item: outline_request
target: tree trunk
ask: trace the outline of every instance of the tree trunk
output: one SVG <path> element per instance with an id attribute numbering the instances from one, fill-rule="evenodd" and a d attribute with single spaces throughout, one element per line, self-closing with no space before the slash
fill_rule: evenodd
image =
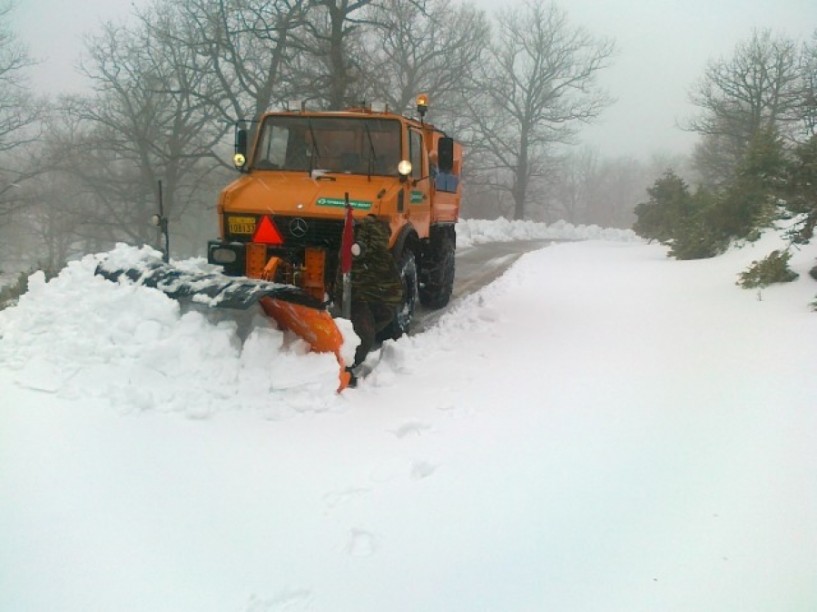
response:
<path id="1" fill-rule="evenodd" d="M 529 163 L 528 156 L 528 145 L 527 140 L 523 135 L 520 144 L 520 149 L 517 163 L 512 191 L 512 195 L 514 202 L 514 220 L 521 220 L 525 218 L 525 204 L 527 192 L 529 176 L 528 167 Z"/>
<path id="2" fill-rule="evenodd" d="M 334 5 L 330 6 L 331 34 L 329 49 L 330 79 L 331 77 L 329 101 L 329 110 L 341 110 L 345 107 L 348 78 L 346 60 L 344 51 L 343 30 L 346 13 L 341 7 Z"/>

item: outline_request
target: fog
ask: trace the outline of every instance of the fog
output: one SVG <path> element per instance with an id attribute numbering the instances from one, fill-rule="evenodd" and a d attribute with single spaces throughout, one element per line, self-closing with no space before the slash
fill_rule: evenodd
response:
<path id="1" fill-rule="evenodd" d="M 555 3 L 565 10 L 572 24 L 582 26 L 595 35 L 615 40 L 617 50 L 611 66 L 600 73 L 600 81 L 616 101 L 604 111 L 597 122 L 582 131 L 582 141 L 606 156 L 628 156 L 644 159 L 656 153 L 679 154 L 689 152 L 697 136 L 678 127 L 696 111 L 688 101 L 688 90 L 702 75 L 708 61 L 730 55 L 737 43 L 749 37 L 754 28 L 767 28 L 794 38 L 805 39 L 817 28 L 817 14 L 813 0 L 607 0 L 571 0 Z M 78 12 L 76 5 L 59 0 L 27 0 L 19 3 L 13 15 L 18 36 L 41 63 L 31 71 L 32 83 L 38 91 L 49 94 L 79 91 L 88 86 L 76 69 L 83 49 L 82 35 L 96 30 L 101 21 L 126 19 L 135 7 L 147 6 L 146 0 L 86 0 Z M 500 5 L 492 0 L 473 0 L 490 14 Z"/>
<path id="2" fill-rule="evenodd" d="M 602 2 L 590 0 L 571 0 L 563 5 L 574 22 L 599 35 L 615 38 L 618 50 L 614 64 L 601 74 L 601 81 L 618 101 L 602 114 L 600 123 L 585 130 L 584 138 L 609 155 L 625 154 L 639 157 L 652 152 L 685 153 L 698 137 L 678 127 L 697 110 L 688 101 L 688 89 L 702 76 L 708 61 L 730 56 L 738 42 L 749 37 L 753 29 L 770 28 L 781 34 L 804 39 L 817 27 L 817 12 L 813 0 L 606 0 Z"/>

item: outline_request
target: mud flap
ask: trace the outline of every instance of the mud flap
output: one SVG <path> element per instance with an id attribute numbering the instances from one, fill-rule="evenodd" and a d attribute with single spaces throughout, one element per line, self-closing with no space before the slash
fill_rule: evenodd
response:
<path id="1" fill-rule="evenodd" d="M 170 297 L 179 300 L 187 299 L 210 307 L 245 310 L 256 303 L 283 328 L 288 329 L 306 341 L 315 352 L 334 352 L 339 365 L 339 392 L 348 386 L 350 377 L 341 354 L 343 338 L 325 304 L 294 286 L 253 279 L 231 277 L 215 272 L 192 272 L 180 269 L 155 258 L 146 258 L 135 265 L 125 268 L 112 259 L 104 259 L 97 265 L 96 274 L 113 282 L 125 280 L 135 284 L 158 289 Z"/>

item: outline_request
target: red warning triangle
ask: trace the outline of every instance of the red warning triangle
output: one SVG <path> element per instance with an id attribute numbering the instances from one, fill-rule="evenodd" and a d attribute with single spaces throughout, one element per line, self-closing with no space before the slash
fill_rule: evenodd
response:
<path id="1" fill-rule="evenodd" d="M 265 215 L 261 219 L 259 224 L 252 238 L 252 242 L 274 245 L 278 245 L 283 244 L 283 240 L 277 228 L 269 216 Z"/>

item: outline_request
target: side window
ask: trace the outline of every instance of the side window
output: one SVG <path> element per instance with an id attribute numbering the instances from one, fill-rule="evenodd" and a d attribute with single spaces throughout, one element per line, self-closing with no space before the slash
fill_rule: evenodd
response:
<path id="1" fill-rule="evenodd" d="M 258 143 L 256 154 L 256 165 L 268 159 L 271 136 L 271 128 L 267 125 L 261 133 Z"/>
<path id="2" fill-rule="evenodd" d="M 278 126 L 267 125 L 261 135 L 258 146 L 257 157 L 255 164 L 255 168 L 266 169 L 276 169 L 284 167 L 286 149 L 289 129 Z"/>
<path id="3" fill-rule="evenodd" d="M 410 136 L 410 161 L 412 165 L 412 178 L 419 179 L 423 176 L 422 159 L 422 136 L 420 132 L 411 129 Z"/>
<path id="4" fill-rule="evenodd" d="M 270 145 L 269 158 L 272 163 L 279 167 L 283 167 L 285 162 L 285 156 L 288 138 L 288 129 L 282 127 L 273 130 Z"/>

